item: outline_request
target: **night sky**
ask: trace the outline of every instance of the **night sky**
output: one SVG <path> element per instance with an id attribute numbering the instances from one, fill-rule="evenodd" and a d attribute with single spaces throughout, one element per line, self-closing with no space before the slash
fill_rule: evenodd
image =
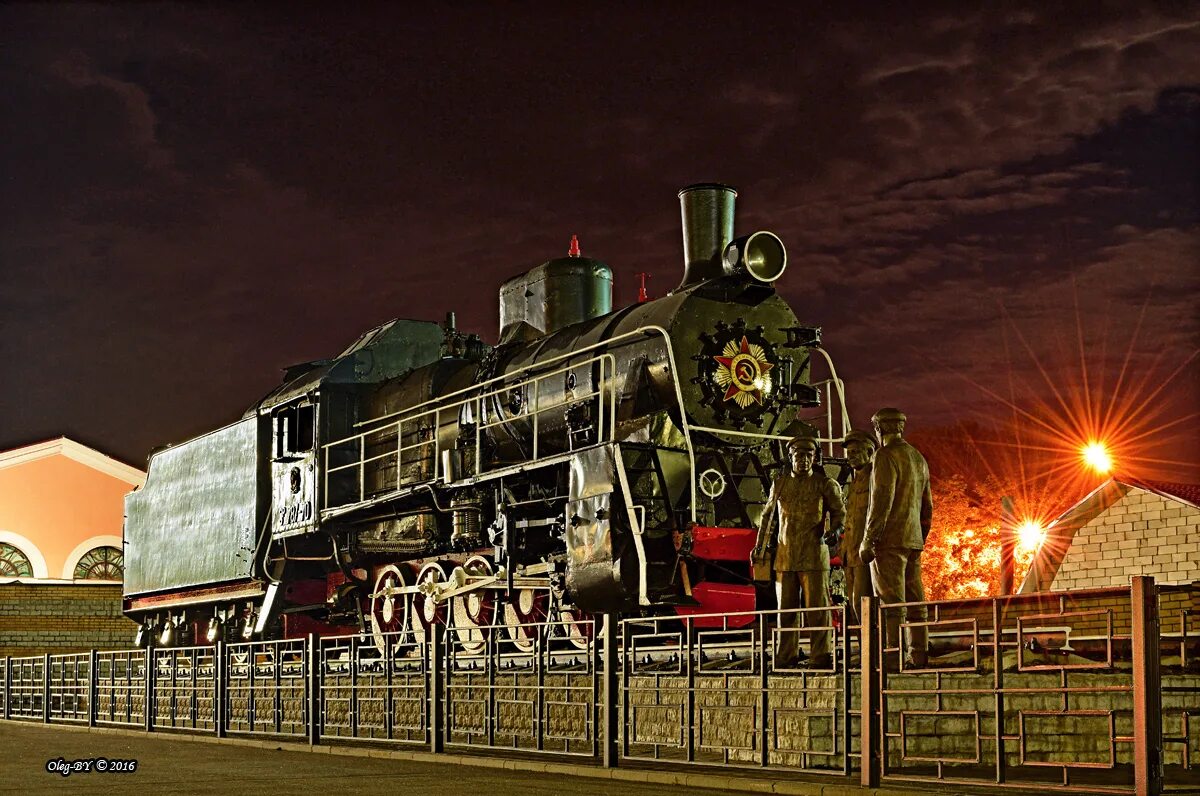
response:
<path id="1" fill-rule="evenodd" d="M 637 271 L 649 271 L 655 297 L 676 286 L 683 270 L 676 190 L 695 181 L 721 181 L 739 188 L 738 232 L 773 229 L 788 245 L 790 268 L 778 286 L 804 322 L 821 326 L 860 425 L 882 404 L 906 409 L 911 427 L 930 428 L 969 418 L 1017 418 L 1021 426 L 1068 425 L 1085 394 L 1096 407 L 1129 405 L 1144 472 L 1171 480 L 1200 481 L 1200 303 L 1200 10 L 1189 4 L 901 4 L 872 15 L 843 4 L 602 4 L 573 7 L 462 3 L 432 11 L 413 6 L 173 5 L 4 6 L 0 18 L 0 450 L 64 434 L 141 467 L 150 451 L 231 421 L 280 381 L 282 367 L 335 354 L 367 328 L 397 316 L 435 320 L 456 309 L 461 326 L 495 342 L 499 281 L 565 251 L 572 234 L 615 271 L 617 306 L 635 300 Z"/>

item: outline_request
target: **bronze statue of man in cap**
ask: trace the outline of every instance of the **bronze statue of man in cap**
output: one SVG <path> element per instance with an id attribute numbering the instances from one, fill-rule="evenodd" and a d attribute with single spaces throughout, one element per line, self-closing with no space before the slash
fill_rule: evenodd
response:
<path id="1" fill-rule="evenodd" d="M 843 444 L 846 457 L 853 471 L 852 477 L 846 489 L 846 510 L 845 531 L 839 551 L 842 561 L 845 583 L 847 615 L 852 625 L 860 624 L 859 612 L 862 597 L 873 594 L 870 567 L 861 557 L 859 548 L 864 538 L 869 504 L 873 462 L 878 443 L 873 434 L 862 430 L 851 430 L 846 436 Z"/>
<path id="2" fill-rule="evenodd" d="M 792 470 L 774 479 L 764 508 L 752 561 L 770 559 L 772 548 L 779 610 L 828 607 L 829 552 L 825 544 L 826 531 L 825 518 L 829 517 L 829 536 L 840 533 L 845 517 L 841 491 L 835 481 L 813 467 L 817 450 L 817 441 L 809 436 L 797 436 L 787 445 Z M 775 668 L 793 667 L 799 658 L 799 633 L 795 628 L 796 613 L 781 614 L 779 644 L 775 654 Z M 831 664 L 830 630 L 812 630 L 809 665 L 814 668 L 828 668 Z M 803 612 L 803 626 L 832 626 L 829 611 Z"/>
<path id="3" fill-rule="evenodd" d="M 872 421 L 881 444 L 874 460 L 866 532 L 859 550 L 862 560 L 870 563 L 874 590 L 882 603 L 923 602 L 925 597 L 921 574 L 921 553 L 931 524 L 932 504 L 928 464 L 919 451 L 903 439 L 906 416 L 896 408 L 883 408 L 874 414 Z M 901 622 L 924 622 L 928 613 L 924 605 L 886 612 L 885 649 L 901 649 L 907 665 L 925 666 L 929 640 L 924 626 L 911 628 L 902 648 L 899 633 Z"/>

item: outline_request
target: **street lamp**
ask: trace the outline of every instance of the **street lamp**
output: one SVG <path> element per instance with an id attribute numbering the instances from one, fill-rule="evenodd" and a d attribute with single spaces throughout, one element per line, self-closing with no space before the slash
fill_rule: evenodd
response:
<path id="1" fill-rule="evenodd" d="M 1081 449 L 1081 456 L 1086 465 L 1100 474 L 1106 474 L 1112 470 L 1113 464 L 1111 456 L 1105 444 L 1100 441 L 1091 441 Z"/>
<path id="2" fill-rule="evenodd" d="M 1016 528 L 1019 546 L 1024 550 L 1036 550 L 1044 538 L 1045 530 L 1041 524 L 1035 520 L 1026 520 Z"/>

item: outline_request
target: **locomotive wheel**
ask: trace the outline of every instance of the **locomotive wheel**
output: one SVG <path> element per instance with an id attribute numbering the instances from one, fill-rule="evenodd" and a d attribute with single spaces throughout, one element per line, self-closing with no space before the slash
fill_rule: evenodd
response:
<path id="1" fill-rule="evenodd" d="M 420 590 L 413 595 L 413 611 L 418 621 L 413 624 L 414 635 L 418 643 L 423 642 L 429 628 L 435 623 L 444 625 L 446 621 L 447 611 L 445 602 L 436 603 Z M 421 568 L 416 579 L 416 586 L 439 584 L 445 582 L 448 578 L 448 573 L 444 564 L 440 562 L 432 562 Z"/>
<path id="2" fill-rule="evenodd" d="M 411 602 L 407 594 L 388 594 L 389 590 L 402 587 L 411 583 L 411 573 L 394 565 L 388 565 L 378 572 L 370 600 L 369 613 L 372 636 L 378 649 L 385 652 L 387 641 L 384 634 L 400 634 L 391 641 L 396 647 L 404 641 L 404 632 L 408 629 L 411 618 Z"/>
<path id="3" fill-rule="evenodd" d="M 570 646 L 580 650 L 587 650 L 590 646 L 594 636 L 595 628 L 591 614 L 587 614 L 572 606 L 565 607 L 560 605 L 556 613 L 554 632 L 557 636 L 566 640 Z"/>
<path id="4" fill-rule="evenodd" d="M 514 590 L 504 603 L 503 617 L 504 633 L 512 648 L 521 652 L 529 652 L 534 649 L 538 624 L 544 620 L 548 603 L 548 594 L 547 590 L 525 588 Z"/>
<path id="5" fill-rule="evenodd" d="M 492 593 L 489 589 L 477 589 L 452 598 L 453 633 L 464 651 L 471 653 L 481 652 L 485 648 L 494 612 L 494 603 Z M 473 556 L 464 563 L 463 570 L 469 576 L 490 576 L 493 572 L 492 563 L 482 556 Z"/>

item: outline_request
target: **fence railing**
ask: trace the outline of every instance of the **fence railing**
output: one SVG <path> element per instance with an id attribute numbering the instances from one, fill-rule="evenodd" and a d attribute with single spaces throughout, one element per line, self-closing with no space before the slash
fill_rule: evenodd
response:
<path id="1" fill-rule="evenodd" d="M 881 673 L 882 775 L 885 779 L 1007 784 L 1041 788 L 1076 786 L 1095 792 L 1125 792 L 1133 787 L 1133 680 L 1131 668 L 1131 592 L 1129 588 L 980 601 L 882 606 L 880 613 L 884 635 Z M 900 645 L 901 634 L 907 638 L 932 634 L 937 654 L 927 662 L 908 660 Z"/>
<path id="2" fill-rule="evenodd" d="M 859 664 L 856 634 L 850 634 L 843 606 L 781 611 L 630 619 L 622 622 L 622 753 L 625 758 L 649 761 L 792 770 L 844 776 L 850 772 L 856 742 L 850 720 L 857 710 L 852 674 Z M 790 642 L 812 654 L 815 639 L 823 633 L 828 642 L 828 662 L 806 655 L 802 662 L 778 661 L 774 652 Z"/>
<path id="3" fill-rule="evenodd" d="M 367 743 L 570 756 L 614 766 L 625 760 L 664 765 L 740 767 L 823 777 L 855 777 L 862 785 L 935 783 L 1064 792 L 1157 794 L 1176 787 L 1200 788 L 1200 588 L 1164 587 L 1140 576 L 1131 587 L 949 602 L 879 605 L 873 597 L 863 601 L 863 627 L 848 626 L 844 606 L 735 614 L 547 621 L 519 626 L 484 624 L 461 628 L 433 625 L 421 631 L 183 647 L 0 658 L 0 716 L 14 720 L 138 728 L 149 731 L 302 738 L 315 743 Z M 798 648 L 809 660 L 789 664 L 781 650 Z"/>

